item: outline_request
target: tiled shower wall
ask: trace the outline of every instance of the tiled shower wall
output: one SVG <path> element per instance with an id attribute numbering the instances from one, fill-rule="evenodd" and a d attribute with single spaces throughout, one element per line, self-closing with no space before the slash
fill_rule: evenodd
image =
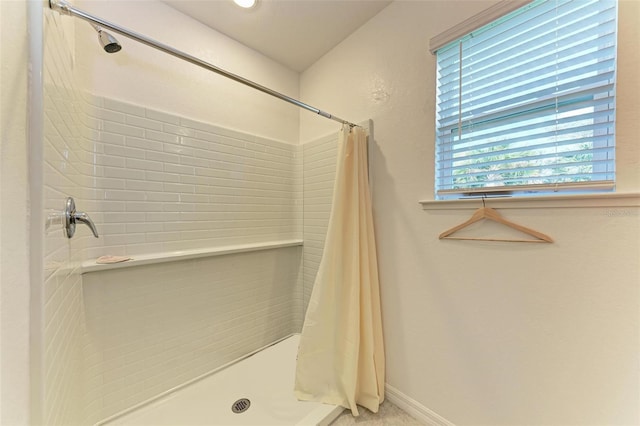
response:
<path id="1" fill-rule="evenodd" d="M 303 198 L 304 210 L 303 214 L 304 230 L 303 283 L 303 304 L 304 314 L 310 298 L 323 250 L 332 202 L 333 188 L 336 170 L 337 134 L 327 136 L 302 145 L 303 153 Z"/>
<path id="2" fill-rule="evenodd" d="M 43 238 L 45 252 L 44 265 L 44 281 L 41 289 L 42 305 L 38 307 L 42 326 L 39 346 L 40 368 L 34 371 L 40 372 L 41 401 L 32 401 L 40 409 L 36 416 L 42 424 L 51 425 L 83 424 L 82 383 L 82 339 L 84 332 L 84 320 L 82 314 L 82 282 L 77 266 L 81 258 L 82 239 L 71 241 L 64 236 L 57 216 Z M 87 182 L 80 156 L 82 143 L 81 124 L 82 107 L 78 93 L 73 84 L 73 62 L 72 58 L 73 38 L 73 26 L 51 13 L 45 13 L 44 38 L 44 115 L 43 172 L 44 180 L 43 195 L 46 214 L 61 213 L 66 197 L 72 195 L 77 197 Z"/>
<path id="3" fill-rule="evenodd" d="M 84 300 L 87 325 L 86 348 L 87 406 L 92 424 L 208 372 L 252 351 L 299 330 L 301 326 L 301 310 L 299 273 L 302 250 L 298 247 L 284 248 L 88 273 L 83 276 Z"/>
<path id="4" fill-rule="evenodd" d="M 238 356 L 300 329 L 322 253 L 330 210 L 335 172 L 337 136 L 333 134 L 298 147 L 266 140 L 107 99 L 90 97 L 89 134 L 96 168 L 94 186 L 88 193 L 98 227 L 104 235 L 104 243 L 88 250 L 92 257 L 102 254 L 134 254 L 304 237 L 304 249 L 292 248 L 93 273 L 84 274 L 84 297 L 87 325 L 87 408 L 92 421 L 103 419 L 206 372 Z"/>
<path id="5" fill-rule="evenodd" d="M 105 98 L 84 95 L 83 102 L 74 99 L 73 129 L 84 129 L 83 151 L 76 149 L 65 167 L 78 167 L 70 174 L 78 178 L 72 186 L 61 177 L 62 170 L 52 170 L 47 179 L 52 189 L 52 208 L 68 193 L 76 196 L 78 207 L 88 212 L 95 221 L 102 238 L 93 240 L 86 228 L 78 227 L 84 260 L 106 254 L 135 254 L 278 240 L 305 238 L 304 265 L 300 248 L 279 249 L 85 274 L 81 290 L 78 274 L 73 275 L 72 305 L 65 310 L 76 323 L 72 341 L 64 343 L 77 358 L 79 345 L 84 349 L 83 360 L 75 359 L 73 365 L 84 364 L 84 384 L 79 388 L 77 374 L 60 373 L 59 378 L 73 381 L 68 401 L 78 401 L 78 388 L 84 395 L 84 412 L 73 412 L 93 424 L 301 328 L 322 249 L 331 202 L 336 150 L 335 135 L 299 147 L 259 138 Z M 50 124 L 64 122 L 59 105 L 53 104 Z M 63 244 L 69 244 L 58 230 L 51 233 Z M 89 111 L 81 126 L 76 119 Z M 78 341 L 78 330 L 84 331 L 83 340 Z M 302 149 L 306 171 L 302 176 Z M 51 413 L 61 404 L 54 400 Z M 303 230 L 302 195 L 305 203 Z"/>
<path id="6" fill-rule="evenodd" d="M 43 318 L 43 423 L 51 425 L 92 424 L 288 334 L 299 331 L 322 249 L 329 210 L 335 162 L 335 137 L 324 138 L 301 147 L 250 135 L 112 99 L 79 93 L 73 82 L 73 24 L 52 13 L 45 13 L 45 203 L 48 213 L 60 213 L 67 195 L 75 197 L 78 210 L 89 212 L 101 236 L 94 239 L 86 226 L 78 226 L 74 239 L 64 238 L 59 221 L 52 220 L 44 241 L 46 247 Z M 308 238 L 303 249 L 294 247 L 90 273 L 80 276 L 77 264 L 107 254 L 135 255 L 303 238 Z M 303 188 L 306 205 L 303 228 Z M 303 178 L 303 150 L 307 157 Z"/>
<path id="7" fill-rule="evenodd" d="M 122 254 L 131 255 L 295 239 L 302 240 L 301 157 L 298 146 L 273 141 L 102 97 L 89 95 L 85 97 L 88 114 L 85 120 L 87 146 L 84 161 L 93 165 L 92 185 L 86 189 L 85 207 L 95 221 L 101 235 L 101 239 L 89 239 L 85 257 L 91 259 L 104 254 Z M 302 318 L 301 248 L 293 247 L 83 274 L 84 302 L 86 323 L 86 407 L 91 423 L 99 421 L 205 373 L 229 361 L 300 329 Z"/>
<path id="8" fill-rule="evenodd" d="M 87 190 L 87 210 L 94 212 L 92 216 L 104 238 L 92 241 L 86 257 L 91 258 L 106 254 L 138 254 L 302 238 L 302 185 L 300 179 L 302 164 L 298 146 L 262 138 L 142 107 L 95 96 L 87 96 L 88 115 L 86 121 L 89 144 L 84 156 L 87 163 L 94 164 L 91 188 Z"/>

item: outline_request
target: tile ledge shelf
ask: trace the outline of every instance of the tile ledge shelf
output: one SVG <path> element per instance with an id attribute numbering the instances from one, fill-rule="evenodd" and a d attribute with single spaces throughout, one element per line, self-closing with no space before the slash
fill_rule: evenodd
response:
<path id="1" fill-rule="evenodd" d="M 257 243 L 233 245 L 200 249 L 186 250 L 139 255 L 131 255 L 132 259 L 127 261 L 117 263 L 105 264 L 100 264 L 96 263 L 95 259 L 83 261 L 80 269 L 82 274 L 106 270 L 110 270 L 152 264 L 194 259 L 215 256 L 219 256 L 231 254 L 297 246 L 303 246 L 303 240 L 282 240 L 278 241 L 273 241 Z"/>
<path id="2" fill-rule="evenodd" d="M 640 193 L 583 194 L 538 196 L 496 197 L 489 197 L 485 199 L 487 207 L 504 209 L 561 208 L 588 208 L 611 207 L 640 207 Z M 419 200 L 423 210 L 442 210 L 475 209 L 482 206 L 482 198 L 467 198 L 465 199 L 439 200 Z"/>

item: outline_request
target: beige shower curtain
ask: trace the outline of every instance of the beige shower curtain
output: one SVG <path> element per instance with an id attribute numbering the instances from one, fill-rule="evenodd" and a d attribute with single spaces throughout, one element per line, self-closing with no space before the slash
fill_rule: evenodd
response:
<path id="1" fill-rule="evenodd" d="M 376 413 L 384 398 L 385 361 L 382 331 L 377 263 L 368 175 L 366 133 L 363 128 L 343 126 L 338 139 L 338 157 L 332 207 L 323 254 L 307 310 L 299 347 L 296 371 L 295 394 L 298 399 L 315 401 L 343 406 L 352 410 L 353 415 L 359 415 L 356 403 Z"/>

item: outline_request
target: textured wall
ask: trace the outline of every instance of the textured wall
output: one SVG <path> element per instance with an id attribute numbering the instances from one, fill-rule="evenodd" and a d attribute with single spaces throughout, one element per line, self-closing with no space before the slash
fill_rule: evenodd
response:
<path id="1" fill-rule="evenodd" d="M 536 208 L 516 208 L 503 211 L 506 218 L 553 236 L 555 244 L 547 245 L 438 240 L 439 233 L 469 218 L 473 210 L 422 210 L 418 200 L 433 199 L 435 62 L 428 49 L 429 38 L 496 3 L 492 1 L 443 1 L 411 2 L 395 1 L 301 75 L 301 98 L 354 121 L 369 117 L 376 123 L 372 157 L 374 218 L 377 235 L 388 384 L 427 414 L 429 408 L 455 424 L 517 425 L 532 424 L 639 424 L 640 416 L 639 324 L 640 224 L 638 207 L 611 206 L 605 198 L 590 206 L 537 203 Z M 624 0 L 620 2 L 617 120 L 617 191 L 639 193 L 640 146 L 637 142 L 638 117 L 638 30 L 639 2 Z M 301 140 L 306 141 L 331 131 L 331 124 L 301 114 Z"/>

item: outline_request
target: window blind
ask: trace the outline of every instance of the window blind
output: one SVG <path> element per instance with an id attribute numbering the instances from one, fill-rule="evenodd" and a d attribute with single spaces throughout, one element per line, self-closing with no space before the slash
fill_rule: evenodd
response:
<path id="1" fill-rule="evenodd" d="M 617 7 L 615 0 L 537 0 L 437 50 L 436 161 L 436 194 L 440 196 L 506 191 L 519 192 L 589 189 L 593 190 L 612 189 L 614 184 L 615 82 Z"/>

